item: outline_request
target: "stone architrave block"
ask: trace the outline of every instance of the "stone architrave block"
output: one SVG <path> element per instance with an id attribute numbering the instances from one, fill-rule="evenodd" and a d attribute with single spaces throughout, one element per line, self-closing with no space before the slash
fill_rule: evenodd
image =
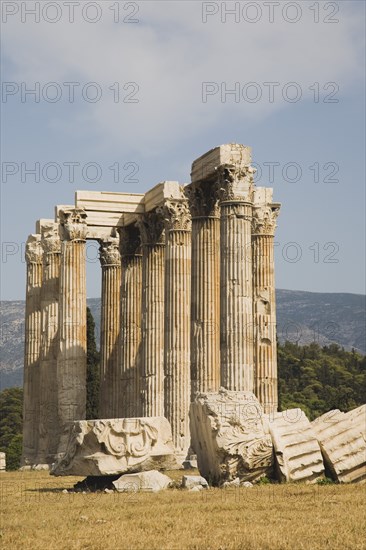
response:
<path id="1" fill-rule="evenodd" d="M 312 427 L 320 445 L 326 467 L 333 479 L 342 483 L 353 482 L 366 483 L 366 405 L 361 406 L 347 413 L 336 410 L 331 411 L 319 417 L 312 422 Z"/>
<path id="2" fill-rule="evenodd" d="M 172 481 L 168 476 L 155 470 L 149 471 L 130 474 L 124 474 L 112 483 L 118 492 L 136 492 L 140 491 L 145 492 L 157 492 L 166 489 Z"/>
<path id="3" fill-rule="evenodd" d="M 239 478 L 243 481 L 253 481 L 270 474 L 273 464 L 273 447 L 268 428 L 268 422 L 257 399 L 252 392 L 226 390 L 222 388 L 217 392 L 212 392 L 204 394 L 198 394 L 190 409 L 190 419 L 192 442 L 192 447 L 197 455 L 198 468 L 202 476 L 212 484 L 216 485 Z"/>
<path id="4" fill-rule="evenodd" d="M 177 467 L 173 444 L 170 423 L 163 417 L 107 419 L 97 420 L 84 420 L 73 422 L 70 429 L 67 449 L 65 453 L 52 467 L 51 474 L 57 476 L 72 475 L 87 476 L 115 475 L 130 472 L 137 472 L 155 469 L 173 469 Z"/>
<path id="5" fill-rule="evenodd" d="M 291 409 L 276 413 L 270 418 L 269 427 L 274 447 L 276 464 L 277 476 L 280 481 L 305 481 L 309 483 L 314 483 L 323 477 L 324 473 L 324 466 L 320 448 L 310 422 L 303 411 L 298 409 Z"/>

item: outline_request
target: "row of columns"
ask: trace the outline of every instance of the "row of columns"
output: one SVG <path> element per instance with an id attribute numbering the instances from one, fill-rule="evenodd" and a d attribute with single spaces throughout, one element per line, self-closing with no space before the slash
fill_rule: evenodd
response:
<path id="1" fill-rule="evenodd" d="M 99 244 L 102 275 L 100 417 L 165 416 L 171 423 L 174 442 L 178 453 L 184 456 L 190 445 L 188 415 L 190 403 L 196 392 L 217 391 L 221 385 L 230 390 L 254 391 L 268 413 L 277 409 L 277 377 L 273 251 L 273 239 L 279 207 L 271 202 L 271 195 L 261 188 L 253 189 L 253 171 L 249 165 L 239 172 L 234 165 L 220 166 L 214 177 L 193 182 L 181 190 L 181 199 L 167 199 L 154 211 L 139 215 L 137 223 L 121 228 Z M 52 462 L 56 455 L 65 451 L 67 425 L 71 420 L 85 418 L 86 390 L 86 294 L 85 245 L 87 234 L 86 213 L 80 209 L 60 211 L 60 224 L 48 224 L 39 235 L 30 236 L 27 245 L 27 297 L 26 302 L 24 462 Z"/>

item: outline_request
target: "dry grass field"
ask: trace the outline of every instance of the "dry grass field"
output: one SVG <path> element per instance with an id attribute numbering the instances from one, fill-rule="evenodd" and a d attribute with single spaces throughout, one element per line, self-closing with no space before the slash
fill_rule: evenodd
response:
<path id="1" fill-rule="evenodd" d="M 7 472 L 0 475 L 1 493 L 1 533 L 0 546 L 5 549 L 48 550 L 78 549 L 103 550 L 216 550 L 253 549 L 284 550 L 365 549 L 365 496 L 366 486 L 308 485 L 261 485 L 250 488 L 211 489 L 200 493 L 190 493 L 175 488 L 156 494 L 140 494 L 62 493 L 63 489 L 71 488 L 80 478 L 53 478 L 45 472 Z M 170 472 L 171 478 L 180 479 L 183 472 Z"/>

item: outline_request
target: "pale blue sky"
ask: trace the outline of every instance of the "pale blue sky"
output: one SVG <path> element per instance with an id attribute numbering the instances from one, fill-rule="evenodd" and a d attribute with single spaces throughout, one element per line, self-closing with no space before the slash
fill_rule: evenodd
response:
<path id="1" fill-rule="evenodd" d="M 2 45 L 2 180 L 1 185 L 2 299 L 24 299 L 25 290 L 24 240 L 33 232 L 35 219 L 53 217 L 53 205 L 73 203 L 75 189 L 142 192 L 163 180 L 189 181 L 191 161 L 213 147 L 226 142 L 237 142 L 252 146 L 254 162 L 260 165 L 263 174 L 258 184 L 274 186 L 274 199 L 283 203 L 276 238 L 276 287 L 323 292 L 365 293 L 365 194 L 364 19 L 365 2 L 298 2 L 274 4 L 274 22 L 270 23 L 267 3 L 256 2 L 258 22 L 249 23 L 257 14 L 245 10 L 245 2 L 241 2 L 237 20 L 220 12 L 221 2 L 120 2 L 119 24 L 114 22 L 116 2 L 105 0 L 83 15 L 76 5 L 73 24 L 62 0 L 58 10 L 40 14 L 39 24 L 30 13 L 12 13 L 14 2 L 3 2 Z M 92 260 L 96 250 L 91 250 L 88 265 L 88 296 L 95 297 L 100 293 L 99 263 Z M 87 162 L 100 165 L 100 181 L 92 184 L 93 168 L 84 175 Z M 39 101 L 21 92 L 39 82 Z M 39 162 L 41 182 L 24 172 Z M 212 93 L 202 100 L 202 82 L 209 82 Z M 56 171 L 46 163 L 57 163 L 60 167 L 59 181 L 51 183 Z M 69 82 L 76 82 L 74 103 L 69 102 Z M 120 182 L 115 182 L 111 166 L 121 166 Z M 296 163 L 303 173 L 297 182 L 294 167 L 284 168 L 289 163 Z M 75 161 L 75 182 L 70 181 L 68 164 Z M 99 101 L 88 103 L 96 89 L 103 93 Z M 128 175 L 136 164 L 139 170 L 132 178 L 138 182 L 128 182 Z M 272 185 L 268 163 L 276 163 Z M 270 82 L 275 82 L 273 102 L 269 100 Z M 238 93 L 220 97 L 225 88 Z M 256 93 L 263 95 L 257 102 L 250 101 Z M 302 94 L 298 102 L 285 100 L 289 98 Z M 51 102 L 56 93 L 62 94 L 58 102 Z M 136 23 L 123 22 L 123 18 L 138 19 Z M 84 20 L 100 16 L 96 24 Z M 55 24 L 46 20 L 61 17 Z M 117 82 L 120 96 L 116 101 Z M 236 2 L 226 2 L 228 9 Z M 97 86 L 84 86 L 93 81 Z M 36 2 L 27 2 L 30 9 Z"/>

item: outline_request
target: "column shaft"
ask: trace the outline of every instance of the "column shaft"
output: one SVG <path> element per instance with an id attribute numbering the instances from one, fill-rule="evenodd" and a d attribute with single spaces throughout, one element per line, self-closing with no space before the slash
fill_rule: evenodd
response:
<path id="1" fill-rule="evenodd" d="M 119 344 L 120 328 L 120 300 L 121 278 L 121 263 L 119 249 L 118 238 L 111 238 L 101 243 L 100 252 L 100 257 L 102 272 L 101 313 L 101 343 L 100 347 L 101 353 L 100 380 L 99 418 L 115 418 L 118 413 L 119 358 L 118 348 Z"/>
<path id="2" fill-rule="evenodd" d="M 197 392 L 218 391 L 220 383 L 220 225 L 218 202 L 215 186 L 210 183 L 191 184 L 187 190 L 192 217 L 192 270 L 191 277 L 192 287 L 191 310 L 191 384 L 192 400 Z"/>
<path id="3" fill-rule="evenodd" d="M 86 282 L 85 243 L 86 233 L 85 212 L 80 209 L 61 211 L 60 215 L 62 244 L 61 253 L 60 284 L 60 299 L 59 322 L 60 340 L 57 369 L 58 373 L 58 405 L 61 435 L 58 453 L 64 452 L 67 441 L 67 430 L 70 422 L 74 420 L 85 419 L 86 411 Z"/>
<path id="4" fill-rule="evenodd" d="M 165 239 L 162 216 L 153 212 L 142 215 L 139 225 L 142 241 L 143 258 L 142 277 L 142 352 L 140 397 L 141 395 L 142 416 L 164 416 L 164 281 L 165 259 Z"/>
<path id="5" fill-rule="evenodd" d="M 189 210 L 186 201 L 167 201 L 164 210 L 166 225 L 165 293 L 165 303 L 164 382 L 164 404 L 165 416 L 171 424 L 173 439 L 177 454 L 185 458 L 190 445 L 189 415 L 190 397 L 190 316 L 191 294 L 191 226 Z"/>
<path id="6" fill-rule="evenodd" d="M 57 398 L 57 358 L 59 342 L 58 337 L 59 289 L 60 261 L 61 244 L 58 236 L 58 224 L 51 224 L 41 228 L 42 238 L 42 246 L 44 251 L 43 264 L 43 280 L 41 294 L 42 330 L 40 361 L 40 436 L 38 454 L 38 463 L 50 464 L 54 462 L 57 452 L 59 433 Z"/>
<path id="7" fill-rule="evenodd" d="M 36 463 L 38 447 L 39 409 L 40 403 L 39 372 L 39 368 L 41 333 L 41 296 L 42 274 L 42 257 L 41 238 L 38 234 L 29 236 L 26 246 L 27 278 L 25 316 L 25 344 L 24 367 L 24 392 L 23 415 L 23 442 L 22 465 L 31 465 Z"/>
<path id="8" fill-rule="evenodd" d="M 255 392 L 266 413 L 277 412 L 278 402 L 277 350 L 276 335 L 276 317 L 275 294 L 274 265 L 274 234 L 279 208 L 278 204 L 266 204 L 259 207 L 255 205 L 253 223 L 253 274 L 254 296 L 255 344 Z"/>
<path id="9" fill-rule="evenodd" d="M 124 418 L 141 416 L 140 392 L 141 358 L 141 313 L 142 279 L 142 256 L 139 231 L 135 226 L 129 226 L 119 230 L 122 266 L 122 277 L 120 297 L 121 306 L 120 313 L 120 372 L 118 386 L 118 417 Z"/>
<path id="10" fill-rule="evenodd" d="M 221 385 L 229 390 L 242 391 L 254 391 L 253 325 L 252 255 L 251 236 L 252 204 L 243 202 L 222 202 L 221 207 Z"/>

